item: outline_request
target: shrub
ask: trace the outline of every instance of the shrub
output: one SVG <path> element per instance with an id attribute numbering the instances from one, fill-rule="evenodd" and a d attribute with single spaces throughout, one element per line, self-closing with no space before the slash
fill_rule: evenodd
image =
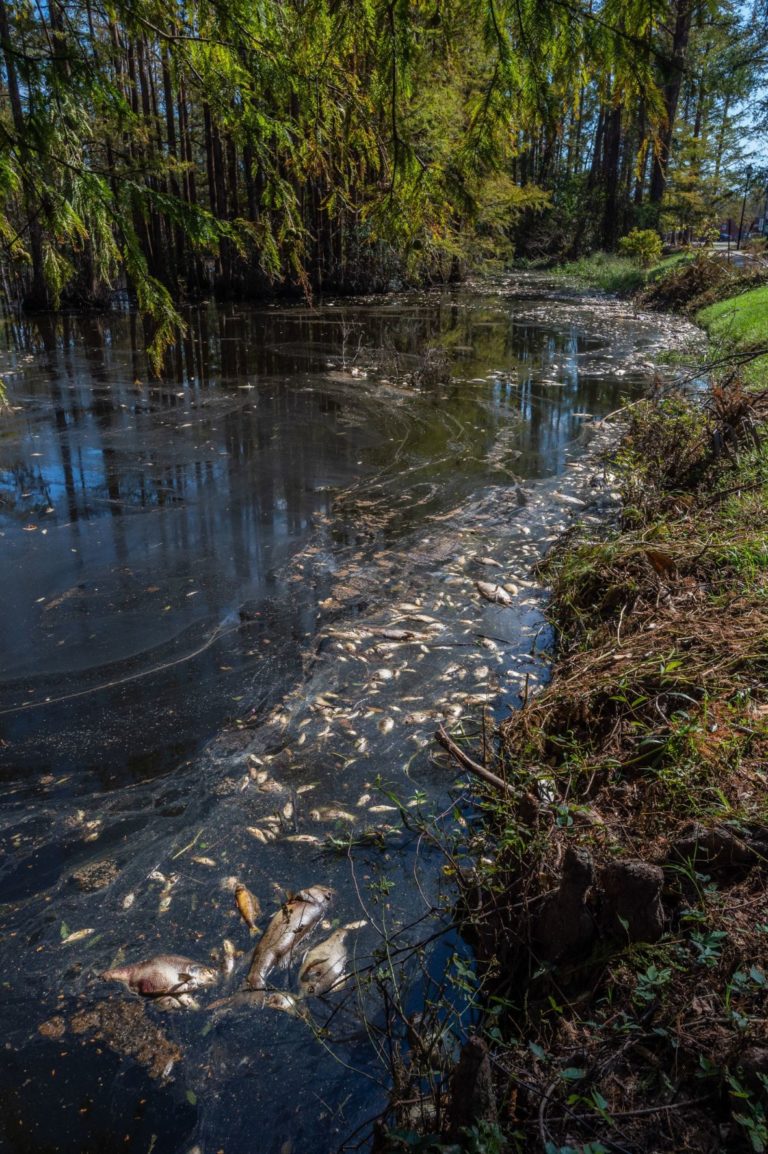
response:
<path id="1" fill-rule="evenodd" d="M 622 253 L 637 261 L 642 267 L 647 268 L 659 261 L 662 251 L 662 240 L 656 231 L 652 229 L 634 229 L 619 241 L 619 248 Z"/>

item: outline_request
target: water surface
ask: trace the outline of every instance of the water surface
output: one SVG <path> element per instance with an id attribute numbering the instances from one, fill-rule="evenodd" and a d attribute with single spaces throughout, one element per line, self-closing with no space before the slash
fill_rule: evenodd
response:
<path id="1" fill-rule="evenodd" d="M 689 338 L 689 330 L 606 299 L 562 292 L 535 277 L 452 291 L 266 309 L 205 307 L 190 312 L 188 333 L 162 380 L 148 377 L 131 316 L 42 318 L 24 325 L 3 358 L 11 408 L 0 428 L 0 779 L 0 888 L 6 1048 L 0 1062 L 5 1147 L 18 1151 L 137 1149 L 320 1154 L 335 1149 L 382 1105 L 387 1079 L 352 996 L 330 1046 L 281 1013 L 144 1015 L 182 1054 L 163 1078 L 120 1039 L 75 1032 L 71 1015 L 127 996 L 96 978 L 114 959 L 171 950 L 205 960 L 227 935 L 247 953 L 251 942 L 232 905 L 231 878 L 246 880 L 270 917 L 287 891 L 321 881 L 337 888 L 334 923 L 366 919 L 354 940 L 361 969 L 387 934 L 407 945 L 433 932 L 428 916 L 439 887 L 441 858 L 392 805 L 393 790 L 417 817 L 451 808 L 452 775 L 429 754 L 434 724 L 503 714 L 546 677 L 547 630 L 531 565 L 575 513 L 568 496 L 581 475 L 591 425 L 648 384 L 659 353 Z M 477 593 L 476 580 L 506 583 L 515 594 L 512 607 L 492 606 Z M 111 881 L 94 892 L 84 892 L 77 870 L 106 861 Z M 428 954 L 427 972 L 439 979 L 456 944 L 449 934 Z M 415 967 L 403 999 L 415 1009 L 426 977 Z M 60 1039 L 38 1033 L 52 1018 L 67 1025 Z M 373 1022 L 380 1011 L 372 991 L 360 997 Z M 82 928 L 95 932 L 71 944 L 65 936 Z"/>

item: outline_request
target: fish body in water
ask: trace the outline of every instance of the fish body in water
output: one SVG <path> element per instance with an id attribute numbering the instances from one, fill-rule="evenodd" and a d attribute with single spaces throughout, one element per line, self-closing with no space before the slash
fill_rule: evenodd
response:
<path id="1" fill-rule="evenodd" d="M 490 602 L 506 606 L 512 604 L 513 598 L 502 586 L 483 581 L 477 581 L 476 587 L 482 596 Z"/>
<path id="2" fill-rule="evenodd" d="M 232 941 L 228 939 L 224 939 L 222 943 L 222 956 L 220 965 L 220 969 L 223 974 L 227 976 L 233 972 L 237 955 L 237 951 Z"/>
<path id="3" fill-rule="evenodd" d="M 281 991 L 275 991 L 268 994 L 264 1000 L 264 1005 L 269 1008 L 281 1011 L 286 1013 L 293 1017 L 307 1017 L 308 1011 L 295 996 L 289 993 Z"/>
<path id="4" fill-rule="evenodd" d="M 155 1008 L 162 1011 L 172 1011 L 187 1010 L 197 1011 L 201 1008 L 199 1003 L 190 993 L 162 995 L 153 999 L 152 1003 Z"/>
<path id="5" fill-rule="evenodd" d="M 100 975 L 104 980 L 124 982 L 131 990 L 148 997 L 171 994 L 176 995 L 185 994 L 214 984 L 218 976 L 213 968 L 179 955 L 160 955 L 146 961 L 129 964 L 105 971 Z"/>
<path id="6" fill-rule="evenodd" d="M 246 980 L 247 987 L 253 990 L 264 990 L 267 976 L 274 967 L 289 964 L 295 948 L 315 927 L 323 917 L 333 897 L 333 890 L 323 886 L 313 886 L 298 893 L 283 905 L 273 918 L 254 952 Z"/>
<path id="7" fill-rule="evenodd" d="M 261 911 L 258 901 L 243 884 L 238 883 L 235 888 L 234 893 L 235 901 L 239 912 L 252 934 L 258 932 L 256 921 L 260 915 Z"/>
<path id="8" fill-rule="evenodd" d="M 367 924 L 363 921 L 340 927 L 326 939 L 315 946 L 306 953 L 301 966 L 298 977 L 300 996 L 305 997 L 312 995 L 319 996 L 342 984 L 346 970 L 348 955 L 345 943 L 349 932 Z"/>

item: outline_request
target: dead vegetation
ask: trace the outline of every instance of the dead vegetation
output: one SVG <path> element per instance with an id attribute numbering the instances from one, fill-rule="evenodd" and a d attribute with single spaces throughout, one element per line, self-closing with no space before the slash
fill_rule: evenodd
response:
<path id="1" fill-rule="evenodd" d="M 638 303 L 645 307 L 674 312 L 684 312 L 692 315 L 706 306 L 724 298 L 734 296 L 766 282 L 768 278 L 768 269 L 763 261 L 756 260 L 747 268 L 737 268 L 722 254 L 706 252 L 670 271 L 664 276 L 646 286 L 637 296 Z"/>

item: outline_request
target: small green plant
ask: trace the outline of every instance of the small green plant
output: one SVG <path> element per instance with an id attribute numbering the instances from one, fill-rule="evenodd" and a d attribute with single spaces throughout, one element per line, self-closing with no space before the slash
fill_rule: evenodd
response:
<path id="1" fill-rule="evenodd" d="M 768 1122 L 764 1105 L 754 1098 L 748 1089 L 731 1074 L 727 1074 L 727 1079 L 730 1089 L 729 1093 L 738 1105 L 739 1112 L 733 1111 L 733 1118 L 743 1129 L 755 1154 L 763 1154 L 768 1148 Z M 768 1089 L 768 1076 L 758 1075 L 764 1094 Z"/>
<path id="2" fill-rule="evenodd" d="M 656 231 L 652 229 L 634 229 L 619 241 L 619 248 L 622 253 L 636 261 L 644 268 L 648 268 L 659 261 L 662 251 L 662 240 Z"/>

